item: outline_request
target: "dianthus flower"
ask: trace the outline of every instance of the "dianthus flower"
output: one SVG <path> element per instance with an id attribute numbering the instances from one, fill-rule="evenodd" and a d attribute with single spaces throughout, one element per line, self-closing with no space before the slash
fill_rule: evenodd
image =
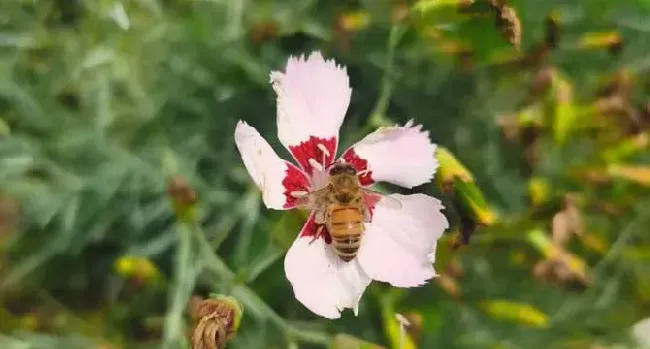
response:
<path id="1" fill-rule="evenodd" d="M 277 95 L 277 131 L 280 142 L 289 150 L 298 166 L 280 158 L 254 128 L 242 121 L 238 122 L 235 132 L 235 141 L 248 172 L 261 191 L 265 206 L 270 209 L 285 210 L 302 207 L 299 200 L 307 193 L 321 189 L 328 185 L 329 169 L 337 162 L 349 163 L 357 172 L 360 187 L 367 188 L 378 182 L 387 182 L 410 188 L 429 182 L 438 166 L 434 156 L 436 146 L 430 141 L 428 132 L 410 122 L 403 126 L 383 127 L 368 135 L 348 149 L 337 159 L 338 135 L 350 101 L 351 91 L 346 68 L 339 66 L 332 60 L 325 60 L 319 51 L 306 57 L 290 57 L 284 73 L 275 71 L 270 74 L 271 83 Z M 356 257 L 346 262 L 335 253 L 331 236 L 323 224 L 318 224 L 313 210 L 287 253 L 284 262 L 286 276 L 292 286 L 296 298 L 314 313 L 327 318 L 338 318 L 343 308 L 352 308 L 356 316 L 360 298 L 372 279 L 400 287 L 414 287 L 423 285 L 436 274 L 432 265 L 437 240 L 448 227 L 447 219 L 441 212 L 443 207 L 438 199 L 422 194 L 405 195 L 393 194 L 387 198 L 367 193 L 363 197 L 370 213 Z M 386 200 L 398 201 L 400 205 L 381 205 Z"/>

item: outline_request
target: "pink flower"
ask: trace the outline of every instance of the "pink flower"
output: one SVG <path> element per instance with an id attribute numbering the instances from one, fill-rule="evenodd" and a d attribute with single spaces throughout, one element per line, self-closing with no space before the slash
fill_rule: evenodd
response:
<path id="1" fill-rule="evenodd" d="M 353 308 L 356 316 L 359 300 L 372 279 L 400 287 L 419 287 L 436 275 L 432 265 L 437 240 L 448 226 L 440 200 L 423 194 L 404 195 L 394 194 L 388 199 L 367 194 L 364 198 L 370 212 L 370 220 L 364 224 L 365 228 L 356 258 L 346 262 L 339 258 L 331 244 L 332 238 L 324 225 L 316 223 L 313 210 L 284 259 L 285 273 L 293 288 L 295 297 L 313 312 L 327 318 L 338 318 L 343 308 Z M 339 131 L 349 104 L 351 93 L 347 71 L 332 60 L 325 60 L 318 51 L 305 58 L 290 57 L 285 72 L 272 72 L 270 76 L 272 85 L 277 95 L 277 123 L 279 140 L 290 151 L 298 166 L 280 158 L 255 129 L 242 121 L 238 123 L 235 132 L 235 140 L 247 170 L 262 192 L 263 201 L 268 208 L 282 210 L 300 207 L 298 200 L 306 193 L 323 188 L 328 184 L 328 169 L 336 160 Z M 430 182 L 438 165 L 434 157 L 436 146 L 430 142 L 428 133 L 409 121 L 406 125 L 380 128 L 343 152 L 340 159 L 358 170 L 358 180 L 362 187 L 368 187 L 378 182 L 387 182 L 409 188 Z M 397 207 L 381 204 L 392 200 L 401 202 Z"/>

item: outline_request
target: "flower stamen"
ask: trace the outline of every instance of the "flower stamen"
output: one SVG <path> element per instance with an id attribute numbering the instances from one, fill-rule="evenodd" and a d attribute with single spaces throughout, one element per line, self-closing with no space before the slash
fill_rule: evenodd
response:
<path id="1" fill-rule="evenodd" d="M 309 160 L 308 158 L 308 163 L 315 169 L 319 171 L 323 171 L 324 170 L 324 166 L 317 162 L 315 159 L 311 158 Z"/>
<path id="2" fill-rule="evenodd" d="M 325 145 L 321 143 L 317 143 L 317 148 L 321 150 L 322 154 L 322 161 L 321 163 L 324 169 L 325 168 L 327 167 L 327 159 L 330 155 L 330 153 L 327 149 Z"/>
<path id="3" fill-rule="evenodd" d="M 317 146 L 321 151 L 324 155 L 329 157 L 331 155 L 324 144 L 320 143 L 318 143 Z"/>

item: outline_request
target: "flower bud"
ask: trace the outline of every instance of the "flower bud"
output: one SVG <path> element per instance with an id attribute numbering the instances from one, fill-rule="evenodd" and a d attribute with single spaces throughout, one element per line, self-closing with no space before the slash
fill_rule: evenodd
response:
<path id="1" fill-rule="evenodd" d="M 618 32 L 589 32 L 582 35 L 578 40 L 577 44 L 578 48 L 583 49 L 595 49 L 616 47 L 621 45 L 623 40 L 621 36 Z"/>
<path id="2" fill-rule="evenodd" d="M 528 196 L 531 203 L 534 207 L 538 207 L 548 202 L 550 198 L 551 191 L 549 182 L 545 178 L 535 177 L 529 180 L 528 185 Z"/>
<path id="3" fill-rule="evenodd" d="M 460 232 L 462 241 L 459 242 L 462 244 L 467 244 L 471 236 L 479 225 L 491 225 L 496 219 L 496 215 L 490 208 L 481 191 L 475 183 L 472 174 L 445 148 L 439 147 L 436 152 L 436 157 L 439 163 L 439 167 L 435 179 L 439 189 L 451 195 L 454 205 L 461 217 L 461 223 Z"/>
<path id="4" fill-rule="evenodd" d="M 492 211 L 478 186 L 472 182 L 464 182 L 457 178 L 454 183 L 456 201 L 463 215 L 479 225 L 488 225 L 493 224 L 496 220 L 496 214 Z"/>
<path id="5" fill-rule="evenodd" d="M 569 81 L 558 73 L 553 76 L 552 85 L 552 99 L 551 104 L 553 123 L 553 129 L 554 139 L 557 144 L 564 144 L 574 130 L 578 127 L 579 121 L 577 118 L 578 115 L 575 109 L 573 88 Z"/>
<path id="6" fill-rule="evenodd" d="M 513 302 L 505 300 L 489 300 L 481 303 L 481 307 L 492 317 L 497 319 L 509 321 L 537 328 L 545 328 L 549 326 L 550 320 L 547 315 L 536 308 L 530 305 Z"/>
<path id="7" fill-rule="evenodd" d="M 157 267 L 148 258 L 137 256 L 121 256 L 115 261 L 114 266 L 115 269 L 118 274 L 123 277 L 132 280 L 137 285 L 141 286 L 145 285 L 158 278 L 160 274 Z"/>
<path id="8" fill-rule="evenodd" d="M 368 27 L 370 20 L 370 14 L 365 11 L 349 11 L 341 14 L 338 19 L 341 29 L 347 32 L 354 32 L 362 30 Z"/>
<path id="9" fill-rule="evenodd" d="M 436 183 L 441 190 L 445 190 L 453 184 L 454 178 L 458 177 L 465 182 L 473 182 L 474 178 L 467 168 L 464 167 L 453 155 L 450 151 L 443 147 L 437 147 L 435 155 L 440 165 L 435 176 Z"/>
<path id="10" fill-rule="evenodd" d="M 188 222 L 194 221 L 196 214 L 196 206 L 197 196 L 195 191 L 190 188 L 185 179 L 179 176 L 175 176 L 169 181 L 167 189 L 168 195 L 170 196 L 174 212 L 179 219 Z"/>

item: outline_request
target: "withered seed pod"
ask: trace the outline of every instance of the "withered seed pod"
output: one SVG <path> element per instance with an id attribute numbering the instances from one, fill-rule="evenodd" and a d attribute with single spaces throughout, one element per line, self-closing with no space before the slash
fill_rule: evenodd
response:
<path id="1" fill-rule="evenodd" d="M 203 300 L 193 299 L 190 303 L 189 308 L 189 312 L 196 325 L 191 337 L 191 349 L 221 349 L 225 348 L 227 343 L 237 331 L 242 314 L 242 310 L 238 302 L 231 297 L 223 296 L 218 296 Z"/>

